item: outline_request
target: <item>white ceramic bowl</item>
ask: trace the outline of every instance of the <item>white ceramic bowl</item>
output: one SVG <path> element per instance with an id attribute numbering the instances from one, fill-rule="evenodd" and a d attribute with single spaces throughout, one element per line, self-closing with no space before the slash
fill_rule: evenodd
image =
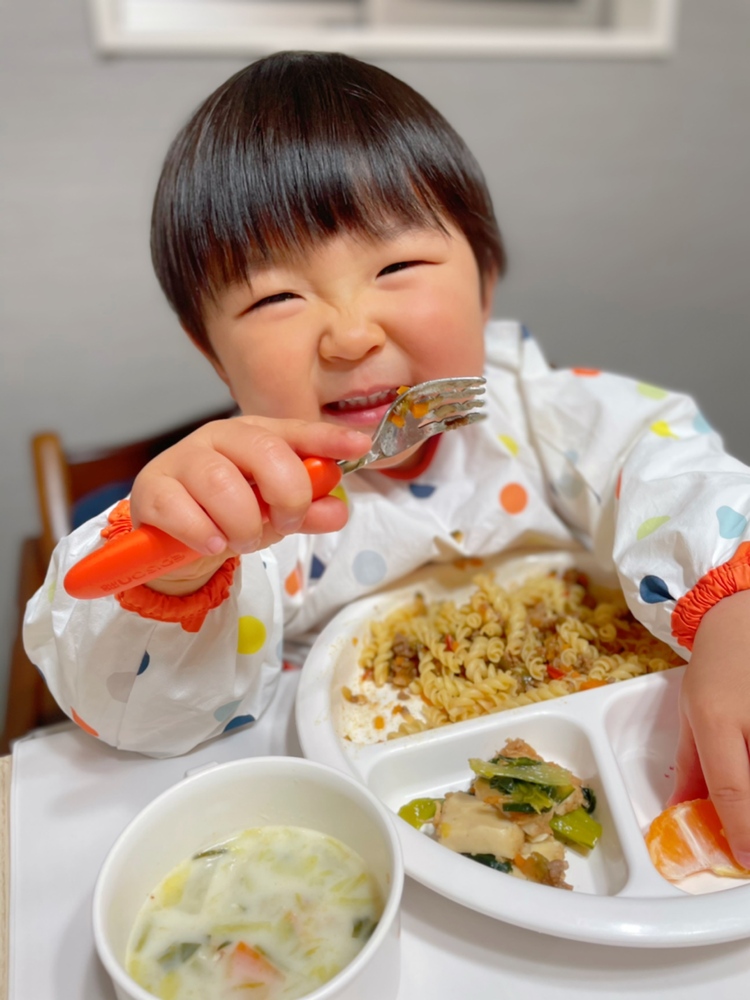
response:
<path id="1" fill-rule="evenodd" d="M 270 825 L 292 825 L 313 829 L 341 840 L 361 855 L 380 886 L 386 904 L 377 928 L 356 958 L 327 984 L 307 995 L 306 1000 L 386 1000 L 397 996 L 400 970 L 399 910 L 404 874 L 400 847 L 392 819 L 373 794 L 353 778 L 324 765 L 293 757 L 265 757 L 244 759 L 207 768 L 188 777 L 153 800 L 125 829 L 107 855 L 96 884 L 93 905 L 93 927 L 97 951 L 113 983 L 118 1000 L 153 1000 L 152 995 L 133 981 L 124 967 L 128 939 L 138 911 L 153 888 L 183 859 L 244 829 Z"/>

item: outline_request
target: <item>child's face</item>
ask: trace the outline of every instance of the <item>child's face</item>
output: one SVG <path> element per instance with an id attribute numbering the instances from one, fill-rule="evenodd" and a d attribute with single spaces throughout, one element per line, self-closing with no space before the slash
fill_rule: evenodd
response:
<path id="1" fill-rule="evenodd" d="M 252 283 L 230 286 L 207 311 L 206 325 L 217 360 L 213 362 L 243 413 L 315 421 L 322 420 L 371 433 L 400 388 L 434 378 L 481 375 L 484 358 L 483 332 L 489 313 L 494 280 L 486 276 L 482 290 L 476 259 L 462 232 L 449 226 L 447 235 L 434 228 L 400 230 L 387 239 L 367 240 L 350 234 L 335 236 L 307 254 L 253 273 Z"/>

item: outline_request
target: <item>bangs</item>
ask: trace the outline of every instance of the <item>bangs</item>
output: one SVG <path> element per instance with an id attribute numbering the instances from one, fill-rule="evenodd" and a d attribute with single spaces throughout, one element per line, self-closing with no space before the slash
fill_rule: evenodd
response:
<path id="1" fill-rule="evenodd" d="M 152 221 L 152 254 L 157 275 L 170 302 L 193 337 L 209 349 L 203 323 L 203 305 L 232 283 L 250 279 L 254 270 L 305 253 L 339 233 L 353 233 L 369 239 L 387 237 L 396 225 L 444 229 L 450 221 L 466 234 L 482 272 L 492 265 L 502 273 L 505 261 L 488 193 L 478 166 L 460 138 L 432 106 L 409 87 L 383 71 L 342 55 L 285 52 L 253 64 L 229 80 L 205 102 L 172 144 L 157 188 Z"/>

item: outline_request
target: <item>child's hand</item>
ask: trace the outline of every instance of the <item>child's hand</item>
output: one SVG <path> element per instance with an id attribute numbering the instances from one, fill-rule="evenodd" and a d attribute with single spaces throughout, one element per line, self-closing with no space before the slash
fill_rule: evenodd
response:
<path id="1" fill-rule="evenodd" d="M 346 504 L 330 496 L 313 502 L 310 479 L 300 457 L 312 455 L 337 459 L 355 459 L 366 453 L 371 443 L 368 435 L 328 424 L 244 416 L 208 423 L 153 459 L 137 476 L 131 494 L 131 515 L 134 526 L 144 523 L 156 526 L 203 554 L 204 558 L 148 584 L 165 593 L 187 593 L 200 587 L 229 555 L 252 552 L 295 532 L 317 533 L 339 530 L 347 522 Z M 255 484 L 270 507 L 270 520 L 264 523 L 251 484 Z"/>
<path id="2" fill-rule="evenodd" d="M 686 669 L 680 696 L 680 731 L 676 759 L 677 782 L 669 804 L 707 796 L 713 801 L 736 859 L 741 866 L 750 868 L 750 763 L 748 747 L 750 743 L 750 591 L 743 591 L 723 599 L 706 613 L 696 634 L 692 658 Z"/>

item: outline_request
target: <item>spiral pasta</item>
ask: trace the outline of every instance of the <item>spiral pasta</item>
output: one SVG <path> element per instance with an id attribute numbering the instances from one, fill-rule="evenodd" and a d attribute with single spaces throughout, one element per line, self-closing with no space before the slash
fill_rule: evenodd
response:
<path id="1" fill-rule="evenodd" d="M 584 573 L 574 569 L 532 577 L 515 588 L 502 588 L 488 573 L 474 578 L 475 589 L 466 602 L 438 601 L 427 604 L 421 594 L 381 620 L 372 622 L 360 656 L 360 669 L 379 687 L 390 685 L 422 698 L 423 719 L 407 718 L 392 735 L 400 736 L 499 711 L 678 666 L 684 662 L 669 646 L 652 636 L 631 614 L 621 593 L 596 594 Z"/>

